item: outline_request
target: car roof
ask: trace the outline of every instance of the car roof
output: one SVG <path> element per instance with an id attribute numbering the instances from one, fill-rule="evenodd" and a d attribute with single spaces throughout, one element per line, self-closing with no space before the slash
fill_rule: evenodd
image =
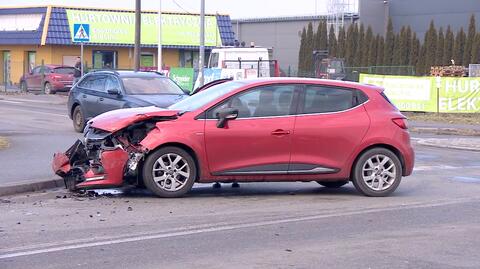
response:
<path id="1" fill-rule="evenodd" d="M 267 77 L 265 78 L 257 78 L 241 80 L 237 80 L 245 83 L 246 84 L 262 85 L 266 84 L 283 83 L 289 83 L 312 84 L 319 84 L 333 86 L 352 88 L 367 90 L 381 91 L 385 90 L 381 87 L 373 85 L 360 83 L 356 82 L 337 80 L 322 79 L 312 78 L 286 77 Z"/>
<path id="2" fill-rule="evenodd" d="M 54 69 L 55 68 L 60 68 L 64 67 L 69 68 L 73 68 L 72 66 L 64 65 L 48 64 L 43 65 L 46 66 L 46 67 Z M 42 65 L 38 66 L 39 67 Z"/>

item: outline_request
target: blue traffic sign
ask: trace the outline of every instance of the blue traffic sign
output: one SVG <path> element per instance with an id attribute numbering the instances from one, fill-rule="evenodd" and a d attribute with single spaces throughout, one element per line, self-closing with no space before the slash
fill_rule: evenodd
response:
<path id="1" fill-rule="evenodd" d="M 90 41 L 90 37 L 89 24 L 74 24 L 73 39 L 74 42 L 88 42 Z"/>

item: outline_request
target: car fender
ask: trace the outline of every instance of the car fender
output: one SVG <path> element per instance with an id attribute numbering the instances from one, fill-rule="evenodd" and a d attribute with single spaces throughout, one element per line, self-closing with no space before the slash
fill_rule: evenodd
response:
<path id="1" fill-rule="evenodd" d="M 362 142 L 355 150 L 350 157 L 348 161 L 348 166 L 346 166 L 350 168 L 349 172 L 350 171 L 354 168 L 353 167 L 355 161 L 364 150 L 373 146 L 378 145 L 380 146 L 385 145 L 393 148 L 397 150 L 402 155 L 403 154 L 401 150 L 401 149 L 396 141 L 387 137 L 366 137 Z M 400 156 L 400 159 L 404 157 Z"/>
<path id="2" fill-rule="evenodd" d="M 204 178 L 210 173 L 208 168 L 203 141 L 203 131 L 201 134 L 197 132 L 190 133 L 188 132 L 174 133 L 169 131 L 171 128 L 153 128 L 147 135 L 139 144 L 148 152 L 152 152 L 161 147 L 170 145 L 174 146 L 176 145 L 190 149 L 195 154 L 194 159 L 196 159 L 198 165 L 201 173 L 200 178 Z"/>

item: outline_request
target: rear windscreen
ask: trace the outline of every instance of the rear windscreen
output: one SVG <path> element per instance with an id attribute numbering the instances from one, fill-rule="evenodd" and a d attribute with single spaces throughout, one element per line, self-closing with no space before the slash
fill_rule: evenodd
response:
<path id="1" fill-rule="evenodd" d="M 54 74 L 55 73 L 62 74 L 74 74 L 75 72 L 75 68 L 71 67 L 61 67 L 53 69 Z"/>

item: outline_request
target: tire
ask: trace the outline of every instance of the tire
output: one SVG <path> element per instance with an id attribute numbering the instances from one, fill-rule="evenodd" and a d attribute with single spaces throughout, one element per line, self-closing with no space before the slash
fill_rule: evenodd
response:
<path id="1" fill-rule="evenodd" d="M 85 127 L 85 119 L 80 106 L 81 105 L 77 105 L 74 109 L 72 116 L 73 126 L 76 132 L 82 133 Z"/>
<path id="2" fill-rule="evenodd" d="M 195 162 L 191 155 L 181 148 L 175 147 L 164 147 L 155 151 L 147 157 L 143 167 L 143 179 L 145 186 L 157 196 L 165 198 L 176 198 L 185 195 L 192 187 L 195 181 L 197 173 L 197 170 Z"/>
<path id="3" fill-rule="evenodd" d="M 325 187 L 330 188 L 339 188 L 347 184 L 348 184 L 349 181 L 345 181 L 347 180 L 343 181 L 317 181 L 317 183 Z"/>
<path id="4" fill-rule="evenodd" d="M 354 166 L 352 182 L 357 190 L 364 195 L 374 197 L 380 197 L 387 196 L 396 190 L 400 183 L 402 176 L 402 166 L 398 157 L 390 150 L 383 148 L 374 148 L 365 152 L 359 157 Z"/>
<path id="5" fill-rule="evenodd" d="M 22 92 L 26 92 L 24 93 L 28 92 L 28 86 L 26 82 L 24 81 L 22 81 L 20 87 Z"/>
<path id="6" fill-rule="evenodd" d="M 44 93 L 47 94 L 55 94 L 55 92 L 52 87 L 52 85 L 48 82 L 46 82 L 44 86 Z"/>

